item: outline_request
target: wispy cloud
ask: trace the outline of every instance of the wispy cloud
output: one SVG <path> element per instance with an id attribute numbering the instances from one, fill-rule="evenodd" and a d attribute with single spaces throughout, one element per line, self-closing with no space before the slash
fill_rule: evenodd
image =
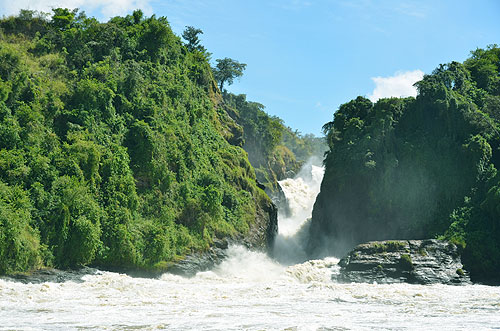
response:
<path id="1" fill-rule="evenodd" d="M 420 70 L 415 70 L 413 71 L 397 72 L 395 75 L 387 77 L 373 77 L 371 78 L 374 82 L 376 86 L 369 98 L 373 102 L 374 102 L 381 98 L 394 97 L 400 97 L 415 96 L 417 95 L 417 91 L 413 84 L 423 78 L 424 73 Z"/>
<path id="2" fill-rule="evenodd" d="M 150 15 L 152 12 L 152 8 L 150 4 L 150 0 L 18 0 L 14 1 L 10 0 L 0 0 L 0 15 L 13 15 L 18 13 L 20 9 L 27 9 L 47 12 L 51 12 L 51 9 L 59 7 L 72 9 L 77 8 L 87 11 L 97 12 L 101 14 L 102 18 L 107 18 L 118 15 L 123 15 L 137 9 L 142 9 L 146 14 Z"/>

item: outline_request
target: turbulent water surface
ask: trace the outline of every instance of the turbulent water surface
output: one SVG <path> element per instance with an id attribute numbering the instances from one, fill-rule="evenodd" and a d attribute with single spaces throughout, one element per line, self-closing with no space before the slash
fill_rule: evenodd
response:
<path id="1" fill-rule="evenodd" d="M 284 191 L 291 203 L 291 216 L 280 218 L 280 233 L 273 257 L 237 246 L 229 247 L 229 257 L 213 270 L 199 273 L 192 279 L 166 274 L 158 279 L 134 278 L 117 273 L 94 271 L 77 281 L 73 280 L 59 283 L 25 284 L 0 279 L 0 329 L 30 330 L 59 329 L 93 329 L 134 330 L 138 329 L 199 330 L 266 330 L 270 329 L 303 330 L 339 330 L 406 329 L 475 330 L 500 328 L 500 288 L 477 285 L 465 286 L 450 286 L 438 285 L 428 286 L 401 284 L 386 285 L 368 284 L 339 284 L 331 281 L 331 274 L 338 272 L 337 259 L 331 258 L 295 263 L 301 259 L 300 228 L 308 225 L 304 220 L 308 217 L 321 180 L 322 169 L 314 166 L 311 173 L 281 182 Z"/>

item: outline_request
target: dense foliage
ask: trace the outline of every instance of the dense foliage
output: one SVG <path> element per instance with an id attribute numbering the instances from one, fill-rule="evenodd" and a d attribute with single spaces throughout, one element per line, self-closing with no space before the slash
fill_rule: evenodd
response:
<path id="1" fill-rule="evenodd" d="M 500 278 L 500 176 L 498 172 L 500 161 L 500 47 L 491 46 L 486 49 L 476 49 L 464 63 L 454 62 L 440 66 L 416 85 L 419 94 L 416 98 L 396 99 L 382 99 L 374 104 L 362 96 L 341 106 L 334 116 L 334 120 L 324 126 L 330 148 L 325 162 L 326 168 L 325 178 L 314 209 L 309 248 L 319 254 L 321 250 L 339 255 L 359 242 L 380 239 L 422 238 L 440 236 L 450 239 L 464 247 L 464 262 L 474 278 Z"/>
<path id="2" fill-rule="evenodd" d="M 327 147 L 323 138 L 318 138 L 311 134 L 303 135 L 284 125 L 282 119 L 267 114 L 264 110 L 264 105 L 256 102 L 247 101 L 245 95 L 235 95 L 225 91 L 223 95 L 229 113 L 243 129 L 243 148 L 247 151 L 250 162 L 255 169 L 258 181 L 265 186 L 268 193 L 272 196 L 278 192 L 277 181 L 294 175 L 306 161 L 315 156 L 320 164 Z"/>
<path id="3" fill-rule="evenodd" d="M 254 172 L 243 149 L 230 143 L 238 129 L 224 109 L 205 51 L 196 41 L 197 30 L 191 31 L 187 45 L 174 35 L 164 17 L 146 17 L 139 11 L 125 17 L 114 17 L 104 24 L 75 10 L 54 9 L 52 17 L 28 11 L 0 20 L 0 273 L 28 270 L 43 265 L 67 267 L 89 264 L 110 268 L 161 269 L 189 252 L 206 250 L 216 238 L 245 236 L 254 227 L 262 228 L 266 223 L 256 224 L 265 217 L 271 201 L 257 186 Z"/>

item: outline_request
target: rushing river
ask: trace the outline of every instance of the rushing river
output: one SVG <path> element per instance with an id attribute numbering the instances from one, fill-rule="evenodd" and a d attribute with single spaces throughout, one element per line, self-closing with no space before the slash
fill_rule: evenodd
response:
<path id="1" fill-rule="evenodd" d="M 158 279 L 133 278 L 126 275 L 95 270 L 79 279 L 58 283 L 26 284 L 0 279 L 0 330 L 69 330 L 76 329 L 135 330 L 139 329 L 198 330 L 367 330 L 379 329 L 396 330 L 406 329 L 435 330 L 481 330 L 500 329 L 500 287 L 476 286 L 415 285 L 339 284 L 331 281 L 331 274 L 338 272 L 336 257 L 293 264 L 301 259 L 300 230 L 310 213 L 322 176 L 322 169 L 314 166 L 297 178 L 282 181 L 281 185 L 291 204 L 289 217 L 280 216 L 280 231 L 273 259 L 262 253 L 253 252 L 239 246 L 230 247 L 227 259 L 213 270 L 199 273 L 192 279 L 166 274 Z"/>

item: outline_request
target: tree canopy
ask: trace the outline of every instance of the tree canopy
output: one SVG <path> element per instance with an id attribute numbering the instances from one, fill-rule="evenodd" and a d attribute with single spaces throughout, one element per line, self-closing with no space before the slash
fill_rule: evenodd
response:
<path id="1" fill-rule="evenodd" d="M 145 17 L 140 11 L 102 23 L 75 10 L 55 8 L 51 19 L 47 14 L 25 11 L 18 16 L 0 19 L 0 274 L 27 270 L 44 265 L 65 268 L 91 264 L 107 269 L 161 271 L 188 254 L 207 250 L 216 240 L 223 238 L 246 238 L 252 245 L 265 246 L 268 238 L 262 229 L 271 223 L 271 201 L 257 185 L 254 170 L 249 163 L 246 152 L 236 143 L 237 126 L 224 109 L 206 56 L 188 48 L 171 30 L 166 17 Z"/>
<path id="2" fill-rule="evenodd" d="M 229 86 L 233 83 L 234 79 L 242 76 L 245 69 L 247 65 L 243 63 L 239 63 L 239 62 L 230 58 L 226 58 L 222 59 L 216 59 L 217 64 L 213 69 L 214 77 L 218 83 L 221 93 L 226 82 Z"/>
<path id="3" fill-rule="evenodd" d="M 205 47 L 200 44 L 200 40 L 198 36 L 199 34 L 203 34 L 203 30 L 195 28 L 191 26 L 186 26 L 186 29 L 184 30 L 181 37 L 187 41 L 186 48 L 191 52 L 197 51 L 203 53 L 207 52 L 206 51 Z"/>
<path id="4" fill-rule="evenodd" d="M 374 104 L 364 97 L 359 97 L 339 107 L 332 121 L 323 126 L 329 145 L 324 181 L 314 208 L 309 246 L 311 251 L 328 250 L 332 254 L 341 254 L 358 243 L 372 240 L 395 239 L 419 239 L 439 236 L 448 239 L 464 248 L 463 261 L 475 280 L 499 277 L 500 271 L 500 233 L 498 208 L 500 201 L 498 193 L 500 160 L 500 48 L 494 45 L 484 49 L 476 49 L 464 63 L 453 62 L 439 66 L 431 73 L 415 84 L 419 92 L 416 98 L 395 98 L 381 99 Z"/>

